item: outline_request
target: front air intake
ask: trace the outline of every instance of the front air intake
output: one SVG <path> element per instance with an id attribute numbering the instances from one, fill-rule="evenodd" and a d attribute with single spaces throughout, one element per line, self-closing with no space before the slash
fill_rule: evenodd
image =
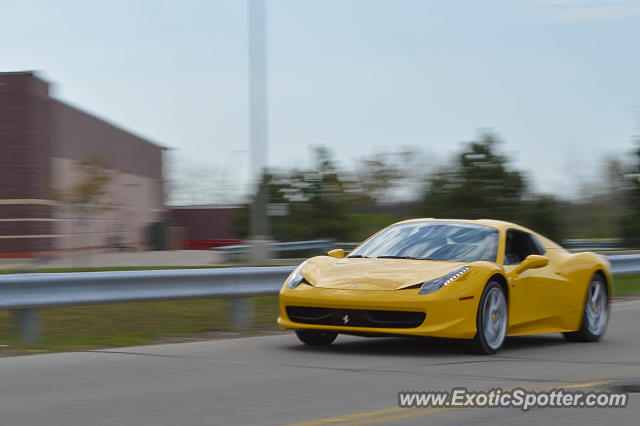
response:
<path id="1" fill-rule="evenodd" d="M 287 306 L 286 311 L 289 318 L 295 322 L 308 324 L 327 325 L 332 325 L 348 327 L 403 328 L 414 328 L 419 326 L 424 322 L 426 315 L 424 312 L 393 311 L 381 310 L 369 310 L 347 309 L 315 307 Z"/>

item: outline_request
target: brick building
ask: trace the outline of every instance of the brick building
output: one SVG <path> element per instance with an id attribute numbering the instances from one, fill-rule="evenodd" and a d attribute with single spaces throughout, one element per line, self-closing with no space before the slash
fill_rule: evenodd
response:
<path id="1" fill-rule="evenodd" d="M 172 206 L 167 213 L 167 217 L 171 219 L 172 225 L 180 229 L 182 233 L 179 237 L 178 246 L 184 249 L 203 249 L 240 243 L 242 237 L 236 229 L 236 223 L 238 216 L 242 214 L 242 206 L 234 205 L 213 205 L 209 206 Z"/>
<path id="2" fill-rule="evenodd" d="M 50 96 L 48 83 L 31 72 L 0 73 L 0 257 L 35 256 L 52 251 L 104 246 L 116 242 L 121 245 L 140 246 L 145 240 L 144 230 L 146 225 L 162 217 L 164 209 L 162 162 L 163 148 L 56 99 Z M 80 216 L 62 197 L 55 196 L 76 187 L 86 179 L 79 165 L 87 163 L 92 158 L 99 158 L 109 176 L 104 195 L 97 204 Z"/>

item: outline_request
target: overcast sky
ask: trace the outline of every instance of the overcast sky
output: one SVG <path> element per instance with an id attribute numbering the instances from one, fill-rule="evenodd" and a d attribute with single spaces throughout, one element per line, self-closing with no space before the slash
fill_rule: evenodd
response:
<path id="1" fill-rule="evenodd" d="M 493 128 L 506 143 L 502 146 L 529 174 L 537 190 L 570 192 L 577 178 L 590 179 L 599 174 L 601 157 L 629 152 L 640 121 L 640 0 L 387 0 L 267 0 L 268 49 L 269 131 L 268 165 L 275 166 L 308 164 L 310 146 L 317 144 L 330 146 L 345 166 L 363 154 L 409 146 L 418 147 L 441 161 L 463 141 L 473 140 L 480 128 Z M 196 164 L 210 164 L 238 183 L 248 171 L 247 12 L 245 0 L 167 1 L 62 1 L 0 0 L 0 66 L 2 71 L 40 70 L 42 77 L 55 83 L 54 95 L 165 146 L 176 148 L 180 157 Z"/>

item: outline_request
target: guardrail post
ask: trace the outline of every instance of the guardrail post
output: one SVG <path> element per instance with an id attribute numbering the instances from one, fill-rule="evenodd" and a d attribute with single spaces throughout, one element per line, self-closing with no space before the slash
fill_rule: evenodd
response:
<path id="1" fill-rule="evenodd" d="M 12 311 L 12 313 L 15 331 L 19 333 L 22 342 L 25 346 L 37 344 L 41 343 L 41 312 L 36 309 L 20 309 Z"/>
<path id="2" fill-rule="evenodd" d="M 252 319 L 251 304 L 248 298 L 238 297 L 233 298 L 229 299 L 229 316 L 231 321 L 232 327 L 236 329 L 241 329 L 251 327 Z"/>

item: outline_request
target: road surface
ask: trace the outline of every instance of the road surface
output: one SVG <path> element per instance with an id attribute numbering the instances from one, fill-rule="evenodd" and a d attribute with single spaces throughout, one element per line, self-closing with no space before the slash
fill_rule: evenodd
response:
<path id="1" fill-rule="evenodd" d="M 555 408 L 533 409 L 527 412 L 514 408 L 410 409 L 397 407 L 397 392 L 405 390 L 449 390 L 454 387 L 466 387 L 473 390 L 489 390 L 495 387 L 541 390 L 568 385 L 572 390 L 613 389 L 622 385 L 638 392 L 640 383 L 640 301 L 621 302 L 614 306 L 609 330 L 601 343 L 566 343 L 560 335 L 510 338 L 498 356 L 468 355 L 462 342 L 426 339 L 338 337 L 333 346 L 319 349 L 300 345 L 293 334 L 94 351 L 0 358 L 0 425 L 154 425 L 313 424 L 504 424 L 636 424 L 640 414 L 640 395 L 632 392 L 627 408 Z"/>

